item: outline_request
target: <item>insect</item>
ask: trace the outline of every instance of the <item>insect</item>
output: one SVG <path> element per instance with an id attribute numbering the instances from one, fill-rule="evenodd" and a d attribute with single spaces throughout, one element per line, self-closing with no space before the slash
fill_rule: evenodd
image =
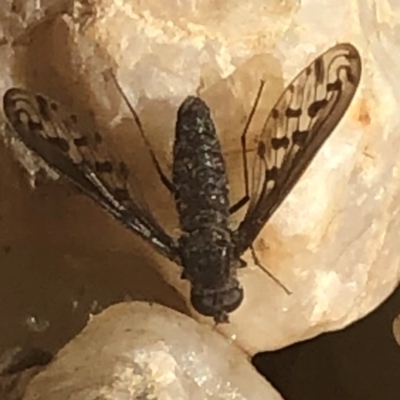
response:
<path id="1" fill-rule="evenodd" d="M 216 323 L 229 322 L 229 313 L 237 309 L 243 300 L 243 289 L 238 279 L 237 270 L 247 264 L 240 258 L 249 247 L 257 261 L 252 245 L 260 231 L 296 183 L 319 149 L 344 115 L 357 89 L 361 75 L 361 59 L 354 45 L 343 43 L 334 46 L 318 57 L 295 77 L 281 95 L 266 119 L 258 139 L 252 170 L 247 167 L 246 132 L 263 90 L 261 86 L 242 136 L 244 171 L 246 194 L 236 205 L 230 206 L 226 166 L 209 108 L 199 97 L 188 96 L 178 109 L 173 150 L 172 181 L 163 173 L 150 146 L 149 150 L 161 179 L 174 197 L 179 217 L 181 236 L 172 238 L 160 225 L 150 211 L 130 195 L 128 184 L 129 171 L 125 163 L 111 155 L 102 143 L 100 134 L 79 130 L 77 118 L 66 114 L 57 103 L 41 95 L 17 88 L 10 88 L 4 95 L 4 110 L 8 120 L 22 142 L 39 156 L 51 167 L 69 179 L 122 223 L 149 243 L 161 254 L 183 267 L 182 277 L 191 283 L 191 304 L 202 315 L 213 317 Z M 244 218 L 235 230 L 228 228 L 230 214 L 246 203 L 248 207 Z M 144 134 L 137 115 L 128 103 L 143 138 Z"/>

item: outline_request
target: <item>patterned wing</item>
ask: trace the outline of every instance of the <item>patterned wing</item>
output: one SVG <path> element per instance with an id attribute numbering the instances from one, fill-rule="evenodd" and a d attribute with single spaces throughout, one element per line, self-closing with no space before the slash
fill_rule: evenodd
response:
<path id="1" fill-rule="evenodd" d="M 151 244 L 161 253 L 175 262 L 179 262 L 174 241 L 159 225 L 148 209 L 133 201 L 128 189 L 128 169 L 125 163 L 113 157 L 102 141 L 100 134 L 96 132 L 91 135 L 83 130 L 78 128 L 76 116 L 66 114 L 57 103 L 39 94 L 35 94 L 22 89 L 12 88 L 5 93 L 3 101 L 4 111 L 8 120 L 24 144 L 44 160 L 49 166 L 68 178 L 88 195 L 102 206 L 121 222 Z"/>
<path id="2" fill-rule="evenodd" d="M 357 89 L 361 75 L 361 60 L 357 49 L 350 44 L 342 43 L 331 48 L 317 58 L 296 77 L 284 91 L 266 119 L 258 143 L 250 183 L 249 206 L 245 217 L 235 233 L 235 243 L 238 255 L 242 254 L 253 242 L 265 224 L 301 176 L 325 141 L 344 115 Z"/>

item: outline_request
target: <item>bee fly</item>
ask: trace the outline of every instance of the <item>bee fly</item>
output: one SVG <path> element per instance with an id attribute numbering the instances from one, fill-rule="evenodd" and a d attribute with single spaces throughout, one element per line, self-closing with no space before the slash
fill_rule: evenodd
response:
<path id="1" fill-rule="evenodd" d="M 260 231 L 296 183 L 319 149 L 344 115 L 357 89 L 361 75 L 361 61 L 358 51 L 351 44 L 343 43 L 334 46 L 318 57 L 295 77 L 283 92 L 266 119 L 258 139 L 251 176 L 247 167 L 246 132 L 262 91 L 262 84 L 242 137 L 246 195 L 237 204 L 230 206 L 227 174 L 225 163 L 210 111 L 204 101 L 197 97 L 187 97 L 178 109 L 173 150 L 172 181 L 163 173 L 151 149 L 149 150 L 161 179 L 175 198 L 182 235 L 176 239 L 167 234 L 148 209 L 130 194 L 128 184 L 128 170 L 126 164 L 104 149 L 100 134 L 79 129 L 76 117 L 66 114 L 57 103 L 41 95 L 17 88 L 8 89 L 4 97 L 4 110 L 8 120 L 23 143 L 40 157 L 52 168 L 69 179 L 123 224 L 141 237 L 169 259 L 183 267 L 182 277 L 191 283 L 191 303 L 200 314 L 213 317 L 216 323 L 229 322 L 228 314 L 238 308 L 243 299 L 243 290 L 237 278 L 237 269 L 246 265 L 241 256 L 249 247 L 257 263 L 252 245 Z M 248 206 L 244 218 L 236 230 L 231 230 L 228 225 L 230 215 L 247 202 Z M 128 103 L 141 133 L 147 144 L 138 116 Z"/>

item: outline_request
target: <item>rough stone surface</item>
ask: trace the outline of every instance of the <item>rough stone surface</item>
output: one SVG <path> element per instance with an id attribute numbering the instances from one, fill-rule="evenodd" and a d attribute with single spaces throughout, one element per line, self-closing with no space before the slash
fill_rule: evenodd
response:
<path id="1" fill-rule="evenodd" d="M 0 91 L 12 85 L 21 85 L 46 93 L 74 109 L 92 109 L 99 125 L 104 127 L 120 152 L 131 162 L 133 171 L 140 169 L 139 181 L 145 182 L 150 205 L 167 227 L 174 228 L 173 203 L 158 181 L 148 159 L 135 141 L 136 130 L 125 107 L 112 84 L 104 78 L 104 72 L 111 67 L 132 103 L 138 111 L 148 137 L 164 166 L 169 167 L 176 109 L 187 94 L 199 93 L 211 107 L 227 156 L 233 199 L 240 198 L 243 191 L 239 138 L 261 78 L 268 80 L 261 112 L 271 107 L 286 83 L 319 53 L 337 42 L 352 42 L 362 55 L 364 69 L 360 88 L 344 119 L 322 149 L 300 182 L 264 229 L 254 245 L 261 260 L 294 293 L 289 297 L 262 272 L 252 265 L 239 273 L 246 293 L 244 304 L 231 316 L 231 324 L 217 327 L 249 352 L 279 348 L 347 325 L 369 313 L 389 295 L 398 283 L 400 260 L 398 245 L 400 194 L 399 163 L 400 137 L 397 132 L 399 124 L 398 36 L 400 9 L 393 3 L 376 3 L 336 0 L 319 2 L 281 1 L 216 1 L 208 0 L 168 2 L 127 0 L 123 1 L 95 0 L 88 2 L 74 2 L 73 13 L 61 15 L 29 30 L 30 42 L 14 47 L 7 43 L 1 48 L 2 74 Z M 154 264 L 163 275 L 186 298 L 189 285 L 180 279 L 180 269 L 158 258 Z M 81 239 L 89 246 L 93 238 Z"/>
<path id="2" fill-rule="evenodd" d="M 230 343 L 217 332 L 206 326 L 199 324 L 188 317 L 161 306 L 142 303 L 128 303 L 113 306 L 93 318 L 85 329 L 58 353 L 53 362 L 33 379 L 26 391 L 23 400 L 65 400 L 69 399 L 80 400 L 95 399 L 99 400 L 150 399 L 182 399 L 198 400 L 208 399 L 277 400 L 282 399 L 277 393 L 256 371 L 247 359 L 245 354 Z"/>

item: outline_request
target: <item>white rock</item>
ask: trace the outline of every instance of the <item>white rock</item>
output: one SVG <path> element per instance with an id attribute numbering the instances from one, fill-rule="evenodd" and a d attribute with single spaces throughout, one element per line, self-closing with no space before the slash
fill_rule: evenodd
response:
<path id="1" fill-rule="evenodd" d="M 147 157 L 133 145 L 132 123 L 127 123 L 128 112 L 111 83 L 105 81 L 103 72 L 111 67 L 139 114 L 149 139 L 163 164 L 169 165 L 176 110 L 183 98 L 198 91 L 211 107 L 227 155 L 233 196 L 237 200 L 243 192 L 239 138 L 261 78 L 268 80 L 264 106 L 271 107 L 286 83 L 321 52 L 337 42 L 352 42 L 362 55 L 364 69 L 360 87 L 344 119 L 322 149 L 300 182 L 264 229 L 254 245 L 262 262 L 294 293 L 289 297 L 247 258 L 251 266 L 239 272 L 245 291 L 245 303 L 231 316 L 231 324 L 217 327 L 250 353 L 282 347 L 348 325 L 376 308 L 393 290 L 398 282 L 400 259 L 398 250 L 399 212 L 399 106 L 398 41 L 395 29 L 383 29 L 397 23 L 400 9 L 391 3 L 370 4 L 340 0 L 310 1 L 240 1 L 185 0 L 178 2 L 147 2 L 97 0 L 89 13 L 61 18 L 51 27 L 52 47 L 45 52 L 60 84 L 58 92 L 54 80 L 44 79 L 35 88 L 58 98 L 80 98 L 78 107 L 92 108 L 101 126 L 113 127 L 112 137 L 126 159 L 132 160 L 132 171 L 140 169 L 139 181 L 145 182 L 150 205 L 169 226 L 173 227 L 173 202 L 160 185 Z M 156 268 L 187 298 L 188 284 L 180 279 L 180 269 L 161 261 Z M 32 77 L 18 76 L 18 80 L 33 82 Z"/>
<path id="2" fill-rule="evenodd" d="M 210 327 L 199 324 L 186 316 L 161 306 L 142 303 L 127 303 L 113 306 L 93 318 L 82 332 L 60 351 L 53 362 L 33 379 L 26 390 L 23 400 L 67 400 L 110 399 L 119 400 L 144 398 L 166 400 L 186 399 L 191 400 L 216 399 L 277 400 L 282 399 L 273 388 L 259 375 L 243 353 Z"/>

